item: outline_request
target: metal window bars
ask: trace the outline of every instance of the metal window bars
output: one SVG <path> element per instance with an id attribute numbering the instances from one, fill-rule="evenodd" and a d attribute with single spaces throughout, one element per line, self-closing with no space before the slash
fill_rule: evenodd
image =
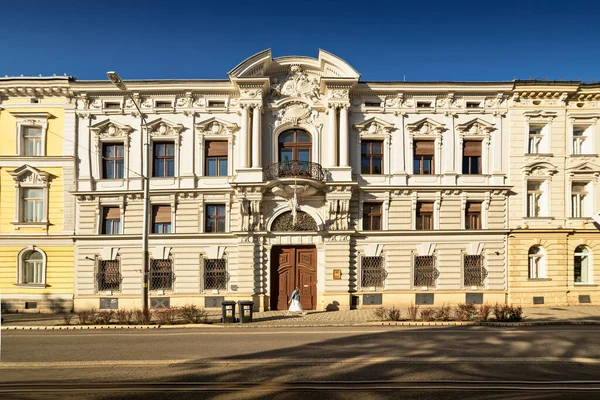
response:
<path id="1" fill-rule="evenodd" d="M 484 259 L 483 255 L 464 255 L 463 263 L 464 265 L 464 286 L 483 286 L 484 281 L 487 276 L 488 272 L 484 267 Z"/>
<path id="2" fill-rule="evenodd" d="M 294 161 L 288 161 L 271 164 L 264 171 L 264 176 L 267 181 L 281 178 L 294 177 L 307 178 L 321 181 L 325 181 L 325 172 L 320 164 L 306 161 L 292 160 Z"/>
<path id="3" fill-rule="evenodd" d="M 97 290 L 100 291 L 119 291 L 122 279 L 120 271 L 120 262 L 117 258 L 117 260 L 98 260 L 98 263 L 96 276 Z"/>
<path id="4" fill-rule="evenodd" d="M 226 259 L 204 259 L 204 290 L 225 290 L 227 287 L 227 283 L 229 280 L 229 275 L 227 272 L 227 264 Z"/>
<path id="5" fill-rule="evenodd" d="M 385 280 L 387 277 L 387 272 L 384 267 L 384 258 L 380 256 L 361 256 L 361 287 L 383 287 Z"/>
<path id="6" fill-rule="evenodd" d="M 439 276 L 439 272 L 436 268 L 436 256 L 414 256 L 414 286 L 421 287 L 434 287 L 436 281 Z"/>
<path id="7" fill-rule="evenodd" d="M 150 264 L 149 277 L 149 290 L 172 290 L 173 286 L 174 276 L 172 266 L 172 260 L 168 259 L 152 259 Z"/>

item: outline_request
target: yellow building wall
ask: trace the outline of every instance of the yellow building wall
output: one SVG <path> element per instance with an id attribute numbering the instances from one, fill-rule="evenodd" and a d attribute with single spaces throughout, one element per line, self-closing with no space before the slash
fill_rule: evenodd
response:
<path id="1" fill-rule="evenodd" d="M 60 108 L 40 108 L 24 107 L 22 108 L 10 108 L 10 112 L 47 112 L 52 115 L 48 119 L 48 125 L 46 133 L 46 156 L 63 156 L 64 113 L 64 109 Z M 17 149 L 17 118 L 10 113 L 8 109 L 0 110 L 0 156 L 15 156 Z M 3 104 L 9 104 L 16 101 L 14 99 L 9 101 L 4 101 Z"/>
<path id="2" fill-rule="evenodd" d="M 15 246 L 0 246 L 0 287 L 3 297 L 10 296 L 12 294 L 69 294 L 73 293 L 73 280 L 74 246 L 36 246 L 36 248 L 43 251 L 46 255 L 46 288 L 29 288 L 16 286 L 17 281 L 18 255 L 26 246 L 19 247 Z"/>

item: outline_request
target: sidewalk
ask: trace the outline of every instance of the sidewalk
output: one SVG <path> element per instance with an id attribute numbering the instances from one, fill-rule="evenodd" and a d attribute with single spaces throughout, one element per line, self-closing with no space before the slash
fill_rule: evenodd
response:
<path id="1" fill-rule="evenodd" d="M 243 325 L 249 327 L 324 326 L 345 326 L 368 325 L 379 325 L 381 321 L 376 321 L 373 316 L 373 308 L 347 311 L 308 311 L 307 315 L 287 315 L 287 311 L 270 311 L 254 313 L 254 322 Z M 600 306 L 571 306 L 567 307 L 538 307 L 524 308 L 524 322 L 533 323 L 591 323 L 600 324 Z M 22 313 L 18 314 L 3 314 L 2 329 L 10 329 L 18 326 L 34 329 L 38 327 L 50 327 L 64 325 L 63 319 L 58 314 L 37 314 Z M 220 326 L 220 310 L 210 311 L 209 321 Z M 72 325 L 77 326 L 77 316 L 75 313 L 72 320 Z M 207 327 L 207 325 L 198 325 L 198 327 Z M 404 317 L 406 312 L 402 309 Z"/>

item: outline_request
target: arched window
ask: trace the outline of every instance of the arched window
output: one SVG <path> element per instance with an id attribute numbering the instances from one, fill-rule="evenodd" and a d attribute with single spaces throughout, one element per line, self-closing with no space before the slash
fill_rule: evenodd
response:
<path id="1" fill-rule="evenodd" d="M 589 251 L 585 246 L 581 245 L 575 249 L 574 258 L 574 283 L 588 283 L 590 278 L 589 269 Z"/>
<path id="2" fill-rule="evenodd" d="M 21 252 L 19 256 L 19 264 L 18 283 L 24 285 L 45 285 L 45 269 L 46 259 L 44 254 L 40 251 L 36 249 L 26 249 Z"/>
<path id="3" fill-rule="evenodd" d="M 532 246 L 529 250 L 528 256 L 529 264 L 529 279 L 545 278 L 545 254 L 543 248 L 539 246 Z"/>
<path id="4" fill-rule="evenodd" d="M 311 137 L 306 131 L 293 129 L 294 130 L 288 130 L 280 134 L 278 140 L 279 158 L 279 162 L 299 161 L 310 162 L 311 158 L 312 142 Z"/>

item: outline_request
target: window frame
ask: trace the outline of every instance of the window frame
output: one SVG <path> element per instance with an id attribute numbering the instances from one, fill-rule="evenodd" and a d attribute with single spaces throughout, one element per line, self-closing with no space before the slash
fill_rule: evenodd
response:
<path id="1" fill-rule="evenodd" d="M 464 140 L 462 146 L 462 175 L 483 175 L 483 142 L 480 140 Z M 469 143 L 479 143 L 479 156 L 469 156 L 465 155 L 468 142 Z M 477 167 L 477 172 L 473 173 L 471 172 L 474 160 L 476 157 Z M 465 172 L 465 161 L 469 161 L 468 162 L 467 172 Z"/>
<path id="2" fill-rule="evenodd" d="M 49 224 L 48 218 L 49 200 L 49 182 L 50 174 L 27 165 L 25 165 L 15 170 L 8 171 L 15 181 L 15 216 L 12 224 L 17 229 L 21 227 L 40 227 L 46 230 Z M 26 209 L 25 202 L 23 197 L 26 189 L 41 189 L 43 194 L 42 215 L 41 221 L 25 221 L 25 215 Z"/>
<path id="3" fill-rule="evenodd" d="M 436 171 L 435 152 L 436 154 L 435 147 L 436 145 L 434 140 L 415 139 L 413 142 L 413 175 L 435 175 Z M 418 143 L 422 142 L 431 142 L 433 146 L 431 154 L 417 155 L 417 149 Z M 431 157 L 430 163 L 431 163 L 430 173 L 425 173 L 424 170 L 424 157 Z M 414 167 L 417 160 L 419 160 L 419 171 L 416 171 Z"/>
<path id="4" fill-rule="evenodd" d="M 437 267 L 437 254 L 434 254 L 428 255 L 421 255 L 413 254 L 412 261 L 413 264 L 412 269 L 412 284 L 413 288 L 429 287 L 436 288 L 439 277 L 439 270 Z M 431 282 L 424 282 L 419 277 L 417 273 L 417 266 L 419 259 L 427 259 L 431 260 L 431 266 L 427 266 L 432 270 Z M 419 283 L 428 283 L 424 285 Z"/>
<path id="5" fill-rule="evenodd" d="M 426 231 L 435 230 L 435 224 L 434 220 L 435 210 L 435 201 L 417 201 L 416 205 L 415 214 L 415 230 Z M 421 211 L 421 207 L 426 204 L 431 204 L 431 211 L 423 212 Z M 424 228 L 424 221 L 427 216 L 431 217 L 430 218 L 429 228 Z"/>
<path id="6" fill-rule="evenodd" d="M 100 235 L 117 235 L 123 233 L 123 225 L 122 220 L 123 222 L 122 208 L 118 205 L 103 205 L 100 216 Z M 113 232 L 114 222 L 111 225 L 111 233 L 107 232 L 107 221 L 118 221 L 117 232 Z M 113 218 L 107 219 L 108 215 L 111 209 L 117 209 L 119 213 L 119 219 Z"/>
<path id="7" fill-rule="evenodd" d="M 101 152 L 100 156 L 101 160 L 100 171 L 100 175 L 101 179 L 112 180 L 126 179 L 126 169 L 125 165 L 126 161 L 126 144 L 122 141 L 101 141 Z M 116 157 L 118 156 L 107 158 L 105 155 L 105 150 L 107 146 L 122 146 L 122 157 Z M 112 162 L 113 164 L 114 171 L 117 172 L 118 160 L 122 160 L 121 169 L 121 177 L 116 176 L 108 177 L 106 171 L 106 166 L 108 162 Z"/>
<path id="8" fill-rule="evenodd" d="M 545 180 L 540 180 L 530 179 L 526 181 L 526 191 L 525 214 L 526 218 L 543 218 L 548 216 L 542 214 L 547 210 L 544 209 L 543 204 L 544 196 L 546 196 Z M 539 189 L 530 189 L 530 184 L 534 183 L 539 184 Z"/>
<path id="9" fill-rule="evenodd" d="M 228 258 L 224 256 L 219 258 L 209 258 L 201 257 L 201 276 L 202 290 L 203 292 L 210 291 L 216 292 L 223 291 L 227 291 L 229 280 L 230 278 L 228 270 L 229 266 Z M 216 271 L 217 274 L 221 274 L 223 275 L 222 279 L 223 287 L 210 287 L 207 284 L 208 275 L 207 277 L 207 263 L 212 262 L 218 262 L 223 264 L 223 271 Z M 217 283 L 219 282 L 217 279 Z"/>
<path id="10" fill-rule="evenodd" d="M 113 259 L 109 259 L 105 260 L 101 258 L 96 258 L 95 263 L 95 275 L 94 279 L 95 283 L 95 289 L 96 293 L 115 292 L 121 292 L 123 280 L 121 260 L 120 256 L 118 255 Z M 106 279 L 108 275 L 106 269 L 109 263 L 117 263 L 117 271 L 114 277 L 112 275 L 109 284 Z M 104 276 L 103 285 L 101 285 L 100 278 Z M 116 284 L 112 281 L 119 281 Z"/>
<path id="11" fill-rule="evenodd" d="M 155 292 L 162 291 L 174 291 L 175 280 L 174 267 L 174 261 L 172 257 L 169 257 L 165 259 L 151 259 L 149 265 L 148 289 Z M 169 282 L 160 286 L 154 286 L 155 280 L 159 280 L 163 282 Z M 168 265 L 168 272 L 166 269 L 161 267 L 161 265 Z M 163 269 L 163 271 L 154 270 L 158 267 L 158 269 Z"/>
<path id="12" fill-rule="evenodd" d="M 171 204 L 160 204 L 152 204 L 151 213 L 151 222 L 150 233 L 155 234 L 169 234 L 174 233 L 173 212 L 173 208 Z M 156 222 L 156 218 L 160 207 L 168 207 L 169 209 L 168 216 L 169 214 L 169 221 L 164 221 Z M 166 233 L 165 230 L 168 223 L 168 230 Z M 158 230 L 156 224 L 160 225 Z"/>
<path id="13" fill-rule="evenodd" d="M 384 140 L 370 139 L 361 139 L 360 148 L 361 153 L 360 156 L 360 161 L 361 175 L 384 175 Z M 373 168 L 373 161 L 378 158 L 379 160 L 380 168 L 380 172 L 374 172 Z M 369 159 L 369 172 L 363 172 L 363 158 Z M 373 153 L 373 144 L 376 143 L 380 145 L 380 153 Z M 369 145 L 369 149 L 367 153 L 363 153 L 363 147 L 364 143 Z"/>
<path id="14" fill-rule="evenodd" d="M 52 115 L 47 112 L 15 112 L 9 111 L 11 115 L 16 118 L 16 146 L 17 144 L 16 155 L 23 157 L 40 157 L 47 156 L 47 142 L 48 120 Z M 26 150 L 24 138 L 25 129 L 30 127 L 41 128 L 41 154 L 34 156 L 26 156 Z"/>
<path id="15" fill-rule="evenodd" d="M 380 288 L 384 291 L 386 287 L 387 275 L 386 257 L 382 255 L 376 256 L 372 256 L 360 255 L 360 288 L 364 290 L 365 289 L 375 289 Z M 376 258 L 380 265 L 376 267 L 380 269 L 380 276 L 376 278 L 381 280 L 374 285 L 368 284 L 373 282 L 366 282 L 365 264 L 365 259 L 370 259 L 375 260 Z"/>
<path id="16" fill-rule="evenodd" d="M 287 129 L 281 132 L 277 136 L 277 159 L 279 163 L 299 161 L 298 158 L 298 151 L 308 149 L 309 158 L 308 162 L 312 162 L 313 158 L 313 135 L 308 131 L 304 129 L 298 128 L 291 129 Z M 284 161 L 282 159 L 282 149 L 292 149 L 292 159 Z M 294 136 L 292 142 L 282 142 L 280 138 L 289 132 L 293 132 Z M 307 135 L 310 140 L 307 142 L 301 142 L 297 141 L 298 133 L 302 133 Z"/>
<path id="17" fill-rule="evenodd" d="M 384 207 L 383 202 L 371 201 L 367 201 L 362 203 L 362 222 L 361 226 L 363 231 L 379 231 L 383 230 L 383 209 Z M 373 222 L 375 218 L 379 218 L 379 229 L 373 229 Z M 372 207 L 379 206 L 379 213 L 372 212 Z M 368 211 L 367 208 L 371 208 Z"/>
<path id="18" fill-rule="evenodd" d="M 228 140 L 216 140 L 210 139 L 204 141 L 204 172 L 203 176 L 210 177 L 224 177 L 229 176 L 231 172 L 229 166 L 229 144 Z M 225 143 L 226 151 L 225 155 L 212 156 L 208 156 L 210 144 L 215 142 Z M 209 168 L 208 164 L 210 159 L 215 159 L 216 163 L 217 174 L 213 175 L 209 174 Z M 227 174 L 221 174 L 220 162 L 224 160 L 226 164 Z"/>
<path id="19" fill-rule="evenodd" d="M 204 205 L 205 212 L 204 221 L 204 233 L 224 233 L 228 232 L 227 225 L 227 212 L 228 210 L 227 203 L 215 203 L 211 202 Z M 209 211 L 209 207 L 216 207 L 217 211 L 217 215 L 215 216 L 210 215 Z M 209 230 L 209 220 L 216 220 L 213 230 Z M 219 223 L 218 225 L 219 220 L 223 220 L 223 229 L 221 232 L 218 227 Z M 219 207 L 223 207 L 223 214 L 218 214 L 219 210 Z"/>
<path id="20" fill-rule="evenodd" d="M 483 229 L 483 202 L 479 201 L 467 201 L 465 205 L 465 230 L 479 230 Z M 475 211 L 470 209 L 470 205 L 474 205 L 475 204 L 479 204 L 479 211 Z M 476 225 L 475 227 L 471 224 L 472 220 L 472 215 L 477 217 Z"/>
<path id="21" fill-rule="evenodd" d="M 593 266 L 591 249 L 587 246 L 583 245 L 578 245 L 575 249 L 573 255 L 573 285 L 581 285 L 592 284 L 593 280 L 591 267 Z M 577 258 L 582 258 L 584 257 L 586 258 L 585 263 L 585 275 L 584 272 L 584 268 L 581 264 L 582 264 L 582 260 L 580 260 L 580 273 L 579 274 L 581 280 L 584 274 L 587 278 L 584 280 L 577 281 Z M 578 249 L 582 249 L 579 252 Z M 585 249 L 585 252 L 581 251 Z"/>
<path id="22" fill-rule="evenodd" d="M 17 267 L 16 286 L 23 287 L 38 288 L 42 288 L 46 287 L 47 255 L 43 250 L 36 246 L 28 246 L 20 251 L 17 256 Z M 39 272 L 40 278 L 40 282 L 33 282 L 29 283 L 25 282 L 26 255 L 34 252 L 40 254 L 42 258 L 40 265 L 41 272 Z"/>
<path id="23" fill-rule="evenodd" d="M 539 279 L 547 279 L 546 262 L 546 253 L 544 248 L 540 245 L 534 245 L 529 247 L 528 252 L 528 279 L 532 280 Z M 539 251 L 532 253 L 532 249 L 536 249 Z"/>
<path id="24" fill-rule="evenodd" d="M 177 174 L 177 170 L 176 159 L 177 161 L 176 141 L 172 140 L 152 140 L 152 178 L 174 178 Z M 156 162 L 162 160 L 163 166 L 163 175 L 157 175 Z M 172 160 L 173 164 L 173 175 L 167 175 L 168 171 L 167 164 L 168 166 L 168 160 Z M 165 146 L 165 154 L 160 156 L 157 155 L 157 146 Z M 173 156 L 168 155 L 167 149 L 169 145 L 173 146 Z"/>

